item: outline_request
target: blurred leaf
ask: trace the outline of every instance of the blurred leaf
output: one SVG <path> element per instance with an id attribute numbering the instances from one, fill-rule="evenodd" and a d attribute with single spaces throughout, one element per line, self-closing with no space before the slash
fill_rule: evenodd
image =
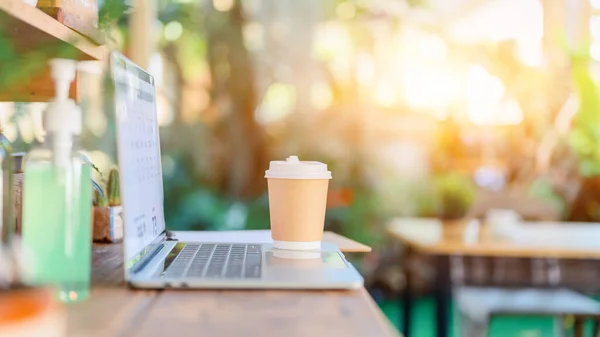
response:
<path id="1" fill-rule="evenodd" d="M 535 180 L 529 187 L 528 191 L 528 195 L 535 198 L 548 202 L 554 205 L 554 208 L 560 210 L 560 214 L 564 214 L 567 206 L 564 198 L 556 192 L 551 182 L 545 179 L 541 178 Z"/>
<path id="2" fill-rule="evenodd" d="M 187 81 L 195 81 L 202 72 L 208 73 L 206 60 L 205 62 L 207 47 L 205 37 L 196 33 L 184 33 L 178 42 L 180 45 L 178 58 L 179 62 L 182 66 L 184 75 Z"/>
<path id="3" fill-rule="evenodd" d="M 573 120 L 572 127 L 569 137 L 569 143 L 579 158 L 580 162 L 580 174 L 586 177 L 590 177 L 600 175 L 600 90 L 593 78 L 590 71 L 590 61 L 588 53 L 574 55 L 572 59 L 572 74 L 577 93 L 580 103 L 579 109 Z"/>
<path id="4" fill-rule="evenodd" d="M 592 177 L 600 175 L 600 167 L 598 166 L 598 162 L 597 162 L 593 160 L 586 159 L 582 159 L 580 163 L 580 172 L 582 176 L 587 177 Z"/>
<path id="5" fill-rule="evenodd" d="M 569 137 L 569 142 L 572 147 L 577 151 L 579 155 L 591 155 L 594 151 L 594 144 L 591 138 L 586 134 L 584 130 L 580 129 L 574 129 L 571 133 Z"/>
<path id="6" fill-rule="evenodd" d="M 352 239 L 368 245 L 377 246 L 383 239 L 383 234 L 381 228 L 383 221 L 380 217 L 379 204 L 376 194 L 369 190 L 360 187 L 354 189 L 354 199 L 351 205 L 344 207 L 340 207 L 327 210 L 326 219 L 326 230 L 330 230 Z"/>
<path id="7" fill-rule="evenodd" d="M 268 200 L 268 195 L 264 193 L 264 195 L 249 203 L 248 212 L 245 229 L 251 230 L 256 229 L 270 229 L 270 218 Z"/>
<path id="8" fill-rule="evenodd" d="M 132 8 L 123 0 L 105 0 L 103 6 L 99 10 L 99 20 L 98 24 L 100 29 L 106 31 L 111 24 L 120 20 L 124 17 L 128 10 Z"/>

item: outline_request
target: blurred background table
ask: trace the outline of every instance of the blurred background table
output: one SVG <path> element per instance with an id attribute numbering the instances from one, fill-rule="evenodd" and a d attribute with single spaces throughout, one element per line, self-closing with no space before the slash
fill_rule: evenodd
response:
<path id="1" fill-rule="evenodd" d="M 523 222 L 502 236 L 493 233 L 489 227 L 483 224 L 475 224 L 469 221 L 444 222 L 434 219 L 398 218 L 388 223 L 387 230 L 389 236 L 415 251 L 436 257 L 436 276 L 435 289 L 437 336 L 448 336 L 450 299 L 452 282 L 450 260 L 452 256 L 462 257 L 466 256 L 479 257 L 514 258 L 530 259 L 537 258 L 563 260 L 561 259 L 600 260 L 600 223 L 546 222 Z M 411 301 L 410 286 L 404 293 L 402 317 L 404 324 L 404 332 L 408 337 L 410 330 Z"/>
<path id="2" fill-rule="evenodd" d="M 87 301 L 69 307 L 69 337 L 80 336 L 92 337 L 99 336 L 196 336 L 200 333 L 207 336 L 280 336 L 283 330 L 290 336 L 399 336 L 397 332 L 376 305 L 364 288 L 354 291 L 343 291 L 227 290 L 138 290 L 128 289 L 123 278 L 122 244 L 94 244 L 93 250 L 92 293 Z M 326 233 L 323 242 L 337 243 L 343 252 L 369 251 L 368 247 L 332 233 Z M 247 236 L 259 236 L 265 233 L 250 232 Z M 236 235 L 238 241 L 244 241 L 247 237 Z M 207 232 L 207 238 L 220 234 Z M 223 236 L 227 237 L 233 233 L 223 232 Z"/>
<path id="3" fill-rule="evenodd" d="M 467 233 L 468 222 L 464 221 L 445 223 L 437 219 L 399 218 L 390 222 L 387 229 L 389 235 L 407 245 L 424 253 L 435 255 L 449 255 L 453 254 L 462 255 L 533 258 L 541 257 L 600 259 L 600 224 L 592 223 L 557 222 L 524 222 L 512 233 L 510 238 L 506 237 L 495 236 L 487 225 L 481 224 L 473 237 Z"/>

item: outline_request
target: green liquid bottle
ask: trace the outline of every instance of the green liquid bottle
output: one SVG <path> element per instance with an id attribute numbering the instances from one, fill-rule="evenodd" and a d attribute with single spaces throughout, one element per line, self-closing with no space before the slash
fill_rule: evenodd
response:
<path id="1" fill-rule="evenodd" d="M 91 268 L 91 227 L 92 201 L 91 168 L 89 163 L 85 161 L 77 150 L 75 138 L 81 130 L 81 112 L 74 102 L 67 98 L 68 86 L 65 92 L 57 93 L 57 98 L 45 113 L 45 126 L 47 134 L 44 144 L 29 153 L 26 160 L 23 187 L 23 216 L 22 241 L 27 261 L 29 265 L 24 278 L 26 283 L 37 286 L 49 286 L 56 289 L 58 298 L 65 302 L 81 301 L 89 296 Z M 60 60 L 53 68 L 61 66 L 71 71 L 70 60 Z M 54 74 L 56 78 L 65 73 Z M 73 75 L 75 65 L 73 61 L 72 66 Z"/>

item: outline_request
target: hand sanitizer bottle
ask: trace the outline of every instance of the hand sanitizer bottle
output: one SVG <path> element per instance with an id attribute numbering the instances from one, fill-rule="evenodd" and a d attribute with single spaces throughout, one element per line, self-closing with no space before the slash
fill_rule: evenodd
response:
<path id="1" fill-rule="evenodd" d="M 32 150 L 26 158 L 23 187 L 23 220 L 22 237 L 23 247 L 28 254 L 27 260 L 31 265 L 24 277 L 26 283 L 55 287 L 61 300 L 65 302 L 73 302 L 82 300 L 89 296 L 89 289 L 91 269 L 91 224 L 92 202 L 91 168 L 89 163 L 85 162 L 77 150 L 75 138 L 81 131 L 81 110 L 68 96 L 69 86 L 75 77 L 76 61 L 61 59 L 55 59 L 50 62 L 56 89 L 56 97 L 44 113 L 45 141 L 43 145 Z"/>
<path id="2" fill-rule="evenodd" d="M 10 248 L 16 231 L 14 213 L 14 190 L 12 173 L 14 172 L 12 152 L 12 146 L 6 137 L 2 133 L 1 127 L 0 130 L 0 212 L 0 250 L 4 244 L 5 248 Z"/>

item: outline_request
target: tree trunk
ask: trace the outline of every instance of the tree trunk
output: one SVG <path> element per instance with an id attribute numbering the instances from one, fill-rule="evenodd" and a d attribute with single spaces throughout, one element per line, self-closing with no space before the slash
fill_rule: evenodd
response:
<path id="1" fill-rule="evenodd" d="M 255 120 L 254 115 L 257 104 L 253 64 L 249 54 L 245 47 L 242 30 L 245 22 L 240 1 L 236 0 L 232 8 L 223 12 L 215 10 L 211 1 L 206 1 L 206 17 L 208 48 L 208 58 L 212 80 L 212 102 L 218 106 L 219 112 L 222 116 L 221 125 L 217 132 L 216 137 L 226 150 L 218 162 L 225 167 L 219 168 L 223 173 L 222 187 L 227 191 L 229 195 L 241 199 L 254 197 L 264 191 L 265 184 L 263 176 L 267 165 L 267 158 L 265 138 L 261 129 Z"/>

